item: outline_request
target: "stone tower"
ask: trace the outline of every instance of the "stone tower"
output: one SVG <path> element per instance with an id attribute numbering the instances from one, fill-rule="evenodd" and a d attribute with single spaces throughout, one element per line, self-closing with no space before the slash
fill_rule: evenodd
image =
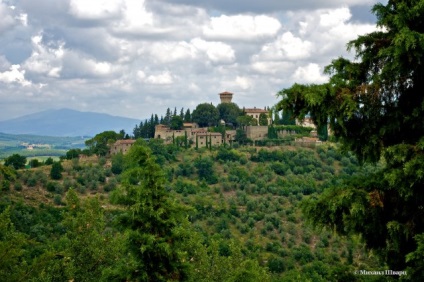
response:
<path id="1" fill-rule="evenodd" d="M 233 93 L 225 91 L 226 92 L 223 92 L 219 94 L 221 102 L 222 103 L 231 103 L 232 99 Z"/>

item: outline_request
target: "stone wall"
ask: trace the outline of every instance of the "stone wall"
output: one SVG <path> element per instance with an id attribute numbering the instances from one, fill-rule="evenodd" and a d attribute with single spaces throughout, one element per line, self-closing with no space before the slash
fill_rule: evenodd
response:
<path id="1" fill-rule="evenodd" d="M 257 140 L 262 140 L 267 137 L 268 131 L 268 126 L 247 126 L 246 129 L 246 137 L 254 141 Z"/>

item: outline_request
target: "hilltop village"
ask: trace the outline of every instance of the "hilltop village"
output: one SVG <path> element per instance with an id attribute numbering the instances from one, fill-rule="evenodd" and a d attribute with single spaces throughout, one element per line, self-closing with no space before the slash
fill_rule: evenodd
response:
<path id="1" fill-rule="evenodd" d="M 217 131 L 215 126 L 200 126 L 195 122 L 183 122 L 180 128 L 174 129 L 169 125 L 163 124 L 157 124 L 154 128 L 154 138 L 164 140 L 164 144 L 170 144 L 178 142 L 186 145 L 192 145 L 197 148 L 217 146 L 227 144 L 231 144 L 237 141 L 237 130 L 233 124 L 221 119 L 218 126 L 221 130 Z M 264 108 L 255 107 L 251 108 L 243 108 L 242 115 L 250 121 L 238 128 L 247 140 L 253 142 L 270 138 L 269 133 L 270 126 L 274 126 L 274 122 L 271 110 Z M 306 128 L 310 128 L 310 135 L 295 139 L 298 142 L 306 142 L 310 143 L 321 142 L 318 140 L 315 126 L 310 118 L 307 118 L 301 122 L 295 121 L 297 126 L 301 126 Z M 130 139 L 128 140 L 119 140 L 110 147 L 110 154 L 115 154 L 119 152 L 126 153 L 135 141 Z M 225 91 L 219 94 L 220 100 L 220 105 L 225 104 L 231 104 L 236 105 L 232 101 L 233 93 Z M 287 129 L 275 131 L 277 138 L 283 138 L 288 135 L 297 134 L 293 130 Z"/>

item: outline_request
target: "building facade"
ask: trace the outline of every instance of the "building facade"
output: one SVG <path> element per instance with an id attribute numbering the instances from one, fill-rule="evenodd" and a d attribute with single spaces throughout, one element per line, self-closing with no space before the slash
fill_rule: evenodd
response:
<path id="1" fill-rule="evenodd" d="M 109 153 L 110 155 L 114 155 L 120 153 L 126 154 L 134 143 L 137 141 L 135 140 L 130 139 L 126 140 L 119 140 L 112 144 L 109 149 Z"/>

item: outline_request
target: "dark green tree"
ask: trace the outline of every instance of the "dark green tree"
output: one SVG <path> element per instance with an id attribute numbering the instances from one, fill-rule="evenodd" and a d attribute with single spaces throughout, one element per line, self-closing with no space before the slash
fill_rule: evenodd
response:
<path id="1" fill-rule="evenodd" d="M 50 175 L 51 179 L 58 180 L 62 178 L 63 167 L 62 166 L 60 162 L 54 162 L 52 165 L 50 172 Z"/>
<path id="2" fill-rule="evenodd" d="M 193 112 L 192 115 L 192 121 L 198 123 L 200 127 L 215 126 L 218 124 L 219 117 L 219 113 L 216 107 L 211 104 L 207 103 L 202 103 L 204 104 L 199 104 Z"/>
<path id="3" fill-rule="evenodd" d="M 100 156 L 104 156 L 108 153 L 109 149 L 108 145 L 114 142 L 120 138 L 121 136 L 120 134 L 115 132 L 116 131 L 105 131 L 103 132 L 98 134 L 94 137 L 90 139 L 85 141 L 85 145 L 89 147 L 91 152 L 95 154 Z"/>
<path id="4" fill-rule="evenodd" d="M 179 115 L 182 120 L 184 120 L 184 108 L 182 107 L 180 111 L 180 114 Z"/>
<path id="5" fill-rule="evenodd" d="M 76 158 L 78 158 L 81 153 L 81 149 L 71 149 L 66 152 L 66 159 L 70 160 Z"/>
<path id="6" fill-rule="evenodd" d="M 237 122 L 240 127 L 245 128 L 247 126 L 251 126 L 258 125 L 257 120 L 251 116 L 247 115 L 242 115 L 238 117 L 237 118 Z"/>
<path id="7" fill-rule="evenodd" d="M 212 159 L 208 157 L 200 157 L 195 160 L 194 165 L 197 170 L 198 175 L 200 179 L 205 179 L 208 184 L 213 184 L 217 183 L 218 180 L 214 169 L 214 163 Z"/>
<path id="8" fill-rule="evenodd" d="M 23 248 L 29 244 L 29 238 L 24 234 L 16 231 L 15 227 L 10 218 L 10 209 L 8 208 L 1 213 L 0 214 L 0 259 L 1 257 L 0 266 L 1 281 L 19 281 L 25 279 L 29 279 L 28 274 L 30 269 L 25 261 L 25 248 Z"/>
<path id="9" fill-rule="evenodd" d="M 242 111 L 238 106 L 237 104 L 233 103 L 221 103 L 216 107 L 219 113 L 219 120 L 224 120 L 226 124 L 232 124 L 234 128 L 238 126 L 237 118 L 241 115 L 242 115 Z"/>
<path id="10" fill-rule="evenodd" d="M 112 160 L 112 164 L 111 169 L 112 173 L 116 174 L 120 174 L 123 172 L 124 168 L 124 157 L 122 153 L 118 153 L 114 155 L 113 155 L 111 159 Z"/>
<path id="11" fill-rule="evenodd" d="M 165 125 L 169 125 L 172 117 L 172 114 L 170 108 L 167 108 L 165 116 L 163 120 Z"/>
<path id="12" fill-rule="evenodd" d="M 155 160 L 150 149 L 136 142 L 125 157 L 129 169 L 124 172 L 122 187 L 125 191 L 122 202 L 127 206 L 127 211 L 121 222 L 128 230 L 128 245 L 130 253 L 134 256 L 136 263 L 135 269 L 129 274 L 130 280 L 141 281 L 178 281 L 187 279 L 189 263 L 183 246 L 189 235 L 187 230 L 188 224 L 184 208 L 171 199 L 165 187 L 165 175 Z"/>
<path id="13" fill-rule="evenodd" d="M 49 157 L 49 159 L 48 157 L 44 163 L 46 164 L 44 165 L 52 165 L 54 161 L 53 158 Z"/>
<path id="14" fill-rule="evenodd" d="M 183 127 L 183 120 L 180 116 L 176 115 L 171 118 L 170 124 L 170 128 L 174 130 L 181 130 Z"/>
<path id="15" fill-rule="evenodd" d="M 294 125 L 296 124 L 295 119 L 293 116 L 292 110 L 289 108 L 287 108 L 283 110 L 282 118 L 280 122 L 280 124 L 285 125 Z"/>
<path id="16" fill-rule="evenodd" d="M 37 159 L 32 159 L 29 161 L 29 165 L 31 168 L 35 168 L 41 166 L 42 163 Z"/>
<path id="17" fill-rule="evenodd" d="M 191 116 L 190 109 L 186 109 L 188 110 L 185 112 L 184 118 L 184 122 L 191 122 L 192 120 Z"/>
<path id="18" fill-rule="evenodd" d="M 389 0 L 386 5 L 378 4 L 373 7 L 380 30 L 359 37 L 348 44 L 348 48 L 356 50 L 357 58 L 354 62 L 343 58 L 336 59 L 325 70 L 331 77 L 329 83 L 321 85 L 295 85 L 278 93 L 282 99 L 277 108 L 291 110 L 297 119 L 309 114 L 319 127 L 329 123 L 332 131 L 346 150 L 353 151 L 361 162 L 378 162 L 382 156 L 385 164 L 382 169 L 354 178 L 342 185 L 328 189 L 316 200 L 312 200 L 304 206 L 304 211 L 310 220 L 319 225 L 333 226 L 341 234 L 360 233 L 368 248 L 375 250 L 391 269 L 409 270 L 411 280 L 419 281 L 424 279 L 424 263 L 417 251 L 422 245 L 422 237 L 424 233 L 424 130 L 424 20 L 424 6 L 422 0 L 398 1 Z"/>
<path id="19" fill-rule="evenodd" d="M 4 164 L 6 166 L 11 166 L 16 169 L 21 169 L 25 167 L 27 160 L 25 156 L 22 156 L 18 154 L 13 154 L 5 159 Z"/>
<path id="20" fill-rule="evenodd" d="M 259 125 L 264 126 L 268 125 L 268 118 L 266 114 L 265 113 L 261 113 L 259 116 Z"/>

